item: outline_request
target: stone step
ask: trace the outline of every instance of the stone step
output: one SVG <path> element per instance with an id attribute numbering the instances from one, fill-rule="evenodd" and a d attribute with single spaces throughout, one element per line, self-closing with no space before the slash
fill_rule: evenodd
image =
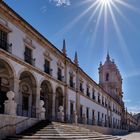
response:
<path id="1" fill-rule="evenodd" d="M 119 140 L 121 139 L 114 136 L 108 135 L 104 135 L 100 133 L 93 131 L 92 132 L 88 129 L 77 126 L 75 126 L 71 124 L 56 123 L 52 122 L 54 123 L 47 125 L 43 125 L 42 128 L 39 124 L 39 128 L 37 125 L 34 127 L 28 130 L 23 133 L 20 134 L 22 135 L 18 135 L 11 137 L 10 137 L 5 140 Z"/>
<path id="2" fill-rule="evenodd" d="M 75 140 L 121 140 L 120 138 L 109 138 L 111 139 L 107 138 L 87 138 L 89 139 L 85 138 L 81 138 L 83 139 L 77 138 L 76 137 Z M 66 138 L 68 139 L 64 138 L 46 138 L 48 139 L 44 138 L 46 139 L 40 138 L 37 140 L 74 140 L 74 139 L 75 138 Z M 9 138 L 6 140 L 31 140 L 33 139 L 27 138 Z M 35 138 L 34 140 L 36 140 Z"/>
<path id="3" fill-rule="evenodd" d="M 117 137 L 105 136 L 97 136 L 99 137 L 95 136 L 78 136 L 70 135 L 72 136 L 68 135 L 70 136 L 61 135 L 55 136 L 56 135 L 52 136 L 47 136 L 49 135 L 43 136 L 22 136 L 18 135 L 14 137 L 10 137 L 13 138 L 22 139 L 20 138 L 25 139 L 30 139 L 28 138 L 33 139 L 53 139 L 51 138 L 55 139 L 59 138 L 70 139 L 84 139 L 82 138 L 87 139 L 91 138 L 98 139 L 113 139 Z"/>

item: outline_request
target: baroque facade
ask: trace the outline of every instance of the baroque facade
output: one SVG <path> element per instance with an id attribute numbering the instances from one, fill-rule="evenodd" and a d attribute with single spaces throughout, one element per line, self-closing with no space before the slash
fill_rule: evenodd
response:
<path id="1" fill-rule="evenodd" d="M 110 58 L 109 53 L 104 64 L 100 64 L 99 69 L 99 84 L 93 80 L 79 67 L 78 62 L 78 57 L 76 52 L 74 61 L 67 57 L 66 50 L 66 43 L 64 39 L 63 44 L 62 51 L 59 50 L 29 24 L 15 12 L 6 4 L 2 1 L 0 4 L 0 114 L 4 114 L 5 107 L 4 104 L 5 100 L 7 100 L 6 93 L 9 91 L 13 91 L 15 94 L 15 102 L 17 103 L 17 107 L 16 112 L 18 116 L 24 116 L 29 117 L 38 118 L 38 109 L 40 100 L 44 101 L 45 114 L 45 118 L 51 120 L 57 120 L 58 116 L 59 107 L 63 105 L 64 111 L 64 120 L 67 122 L 72 122 L 74 111 L 77 115 L 78 119 L 78 123 L 85 123 L 93 125 L 97 125 L 107 127 L 120 129 L 125 128 L 125 117 L 123 112 L 125 111 L 124 103 L 122 99 L 123 98 L 122 85 L 122 79 L 119 71 L 115 63 Z"/>

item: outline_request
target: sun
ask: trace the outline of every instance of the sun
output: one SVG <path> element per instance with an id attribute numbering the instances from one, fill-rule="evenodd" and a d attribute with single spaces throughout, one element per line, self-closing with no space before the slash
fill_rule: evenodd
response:
<path id="1" fill-rule="evenodd" d="M 119 22 L 118 20 L 119 18 L 124 21 L 124 23 L 128 24 L 131 28 L 135 29 L 131 21 L 124 15 L 123 10 L 124 8 L 133 12 L 139 13 L 139 9 L 138 9 L 132 5 L 129 1 L 130 0 L 81 0 L 79 4 L 75 6 L 76 9 L 81 6 L 86 5 L 84 11 L 80 14 L 77 15 L 74 19 L 69 21 L 69 23 L 58 32 L 55 35 L 55 37 L 59 37 L 64 34 L 68 32 L 72 27 L 79 23 L 83 17 L 87 16 L 88 18 L 84 25 L 82 31 L 81 29 L 80 35 L 85 35 L 86 31 L 90 29 L 90 38 L 88 41 L 89 44 L 91 44 L 91 46 L 95 46 L 95 44 L 98 37 L 99 39 L 98 33 L 101 29 L 102 31 L 102 41 L 104 52 L 107 52 L 109 49 L 109 40 L 110 42 L 109 30 L 111 29 L 116 35 L 120 44 L 120 48 L 124 54 L 125 55 L 127 55 L 127 58 L 131 58 L 130 54 L 129 54 L 125 40 L 121 29 L 119 26 Z M 91 52 L 92 52 L 92 47 L 88 50 Z M 87 8 L 87 4 L 89 4 L 88 6 Z"/>
<path id="2" fill-rule="evenodd" d="M 99 0 L 99 3 L 104 6 L 109 6 L 112 2 L 112 0 Z"/>

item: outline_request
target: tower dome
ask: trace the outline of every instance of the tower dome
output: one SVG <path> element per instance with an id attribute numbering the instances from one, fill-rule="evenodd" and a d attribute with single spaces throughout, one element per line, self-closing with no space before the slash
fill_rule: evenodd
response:
<path id="1" fill-rule="evenodd" d="M 110 57 L 109 53 L 108 52 L 106 59 L 106 60 L 104 64 L 100 63 L 99 70 L 99 85 L 109 94 L 114 97 L 114 96 L 120 98 L 118 99 L 122 99 L 122 78 L 117 66 L 114 61 L 115 60 L 111 60 Z"/>

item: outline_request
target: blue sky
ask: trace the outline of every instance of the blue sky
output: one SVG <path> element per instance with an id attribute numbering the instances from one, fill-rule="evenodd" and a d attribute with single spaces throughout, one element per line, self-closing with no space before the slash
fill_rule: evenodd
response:
<path id="1" fill-rule="evenodd" d="M 140 94 L 139 90 L 140 80 L 140 19 L 140 0 L 111 0 L 117 2 L 114 2 L 115 6 L 111 5 L 112 13 L 110 11 L 108 5 L 105 12 L 105 5 L 101 13 L 101 5 L 99 8 L 97 5 L 93 6 L 93 3 L 97 0 L 5 0 L 5 2 L 27 21 L 50 41 L 58 48 L 61 49 L 62 47 L 62 41 L 65 37 L 67 46 L 67 52 L 68 56 L 73 59 L 76 50 L 78 52 L 79 64 L 82 69 L 91 77 L 98 83 L 98 68 L 100 61 L 104 62 L 108 50 L 112 59 L 115 59 L 115 62 L 118 66 L 123 78 L 123 87 L 124 97 L 125 103 L 129 111 L 136 112 L 140 112 Z M 105 19 L 105 14 L 106 12 L 108 16 Z M 111 16 L 114 15 L 114 18 Z"/>

